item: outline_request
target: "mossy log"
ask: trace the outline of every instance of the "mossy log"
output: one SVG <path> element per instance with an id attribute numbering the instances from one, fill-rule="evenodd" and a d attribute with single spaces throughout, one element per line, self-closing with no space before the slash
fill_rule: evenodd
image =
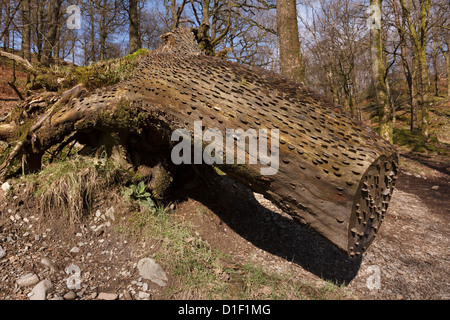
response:
<path id="1" fill-rule="evenodd" d="M 21 157 L 25 172 L 39 170 L 41 157 L 49 148 L 67 141 L 68 137 L 94 149 L 104 146 L 104 150 L 136 168 L 143 166 L 164 168 L 159 172 L 174 172 L 177 167 L 171 160 L 171 151 L 174 145 L 170 135 L 180 127 L 194 136 L 194 121 L 202 121 L 203 128 L 216 128 L 223 132 L 227 129 L 258 129 L 279 130 L 279 167 L 275 175 L 261 175 L 264 163 L 232 165 L 222 164 L 220 169 L 268 198 L 299 222 L 308 225 L 351 256 L 357 256 L 366 250 L 378 232 L 392 195 L 398 168 L 396 152 L 392 145 L 317 94 L 285 77 L 257 68 L 253 68 L 202 54 L 194 40 L 193 34 L 185 29 L 179 29 L 164 36 L 165 45 L 143 57 L 133 76 L 115 85 L 89 91 L 81 84 L 65 92 L 42 114 L 23 130 L 17 121 L 0 125 L 0 139 L 19 142 L 0 168 L 3 177 L 14 160 Z M 162 186 L 170 184 L 171 176 L 154 182 L 160 195 L 164 195 Z"/>

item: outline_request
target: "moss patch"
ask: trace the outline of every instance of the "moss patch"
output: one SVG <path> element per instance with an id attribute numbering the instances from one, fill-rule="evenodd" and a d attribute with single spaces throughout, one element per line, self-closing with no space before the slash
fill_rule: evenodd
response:
<path id="1" fill-rule="evenodd" d="M 82 67 L 76 67 L 69 70 L 65 83 L 65 87 L 71 87 L 81 82 L 88 90 L 94 90 L 99 88 L 116 84 L 132 76 L 140 61 L 141 58 L 150 51 L 146 49 L 141 49 L 131 54 L 118 59 L 103 61 L 90 66 Z"/>
<path id="2" fill-rule="evenodd" d="M 437 138 L 433 137 L 426 138 L 420 131 L 411 131 L 407 129 L 394 129 L 394 143 L 400 146 L 403 146 L 411 149 L 411 151 L 416 152 L 422 153 L 429 152 L 436 152 L 442 155 L 446 155 L 448 154 L 447 150 L 441 147 Z"/>

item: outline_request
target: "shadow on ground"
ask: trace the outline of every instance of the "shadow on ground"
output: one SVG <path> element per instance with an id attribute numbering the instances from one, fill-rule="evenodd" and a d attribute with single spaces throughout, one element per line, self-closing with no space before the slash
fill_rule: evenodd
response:
<path id="1" fill-rule="evenodd" d="M 277 210 L 273 205 L 269 206 L 273 211 L 260 204 L 251 190 L 227 176 L 212 175 L 208 177 L 208 186 L 204 183 L 188 191 L 181 191 L 185 196 L 193 199 L 205 205 L 227 225 L 242 237 L 257 247 L 298 265 L 325 280 L 338 284 L 348 284 L 357 274 L 361 264 L 361 258 L 350 259 L 347 254 L 336 247 L 329 241 L 313 230 L 296 222 L 289 217 L 276 212 Z M 209 236 L 217 237 L 217 233 Z"/>

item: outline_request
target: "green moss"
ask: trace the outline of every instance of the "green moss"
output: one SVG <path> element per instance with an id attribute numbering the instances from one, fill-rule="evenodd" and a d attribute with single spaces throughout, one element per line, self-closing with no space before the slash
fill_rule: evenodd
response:
<path id="1" fill-rule="evenodd" d="M 141 59 L 137 59 L 150 52 L 146 49 L 141 49 L 133 53 L 121 58 L 112 60 L 104 61 L 85 67 L 76 67 L 69 70 L 68 73 L 65 87 L 71 87 L 81 82 L 88 90 L 93 90 L 99 88 L 116 84 L 123 80 L 132 76 Z"/>
<path id="2" fill-rule="evenodd" d="M 435 137 L 425 137 L 420 131 L 416 130 L 412 132 L 407 129 L 394 129 L 394 144 L 411 148 L 412 151 L 421 153 L 430 152 L 437 152 L 444 155 L 447 154 L 447 151 L 439 146 L 439 140 Z"/>
<path id="3" fill-rule="evenodd" d="M 123 59 L 128 61 L 131 62 L 135 60 L 139 57 L 144 55 L 150 52 L 148 49 L 142 48 L 133 53 L 128 55 L 124 57 L 123 58 Z"/>
<path id="4" fill-rule="evenodd" d="M 132 107 L 129 101 L 123 99 L 118 102 L 116 107 L 113 112 L 109 111 L 105 111 L 100 113 L 97 117 L 96 122 L 100 123 L 103 127 L 109 127 L 113 128 L 117 130 L 125 130 L 131 133 L 137 133 L 144 123 L 147 119 L 146 114 Z"/>

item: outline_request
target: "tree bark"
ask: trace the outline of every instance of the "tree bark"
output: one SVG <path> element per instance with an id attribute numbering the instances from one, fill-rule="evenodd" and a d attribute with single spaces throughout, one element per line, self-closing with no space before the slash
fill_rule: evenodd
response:
<path id="1" fill-rule="evenodd" d="M 42 62 L 45 66 L 49 66 L 53 61 L 53 50 L 55 45 L 58 40 L 57 38 L 58 32 L 58 26 L 60 13 L 62 2 L 62 0 L 50 0 L 50 22 L 48 27 L 48 31 L 46 34 L 46 38 L 44 42 Z"/>
<path id="2" fill-rule="evenodd" d="M 130 53 L 133 53 L 141 48 L 140 31 L 139 15 L 138 8 L 138 0 L 129 0 L 129 45 Z"/>
<path id="3" fill-rule="evenodd" d="M 300 44 L 298 28 L 296 2 L 295 0 L 278 0 L 276 4 L 277 16 L 277 26 L 278 40 L 280 55 L 281 73 L 286 76 L 291 78 L 295 81 L 300 82 L 305 82 L 305 69 L 300 49 Z"/>
<path id="4" fill-rule="evenodd" d="M 30 6 L 31 0 L 22 0 L 22 54 L 23 58 L 29 61 L 31 61 L 31 27 L 30 10 Z"/>

